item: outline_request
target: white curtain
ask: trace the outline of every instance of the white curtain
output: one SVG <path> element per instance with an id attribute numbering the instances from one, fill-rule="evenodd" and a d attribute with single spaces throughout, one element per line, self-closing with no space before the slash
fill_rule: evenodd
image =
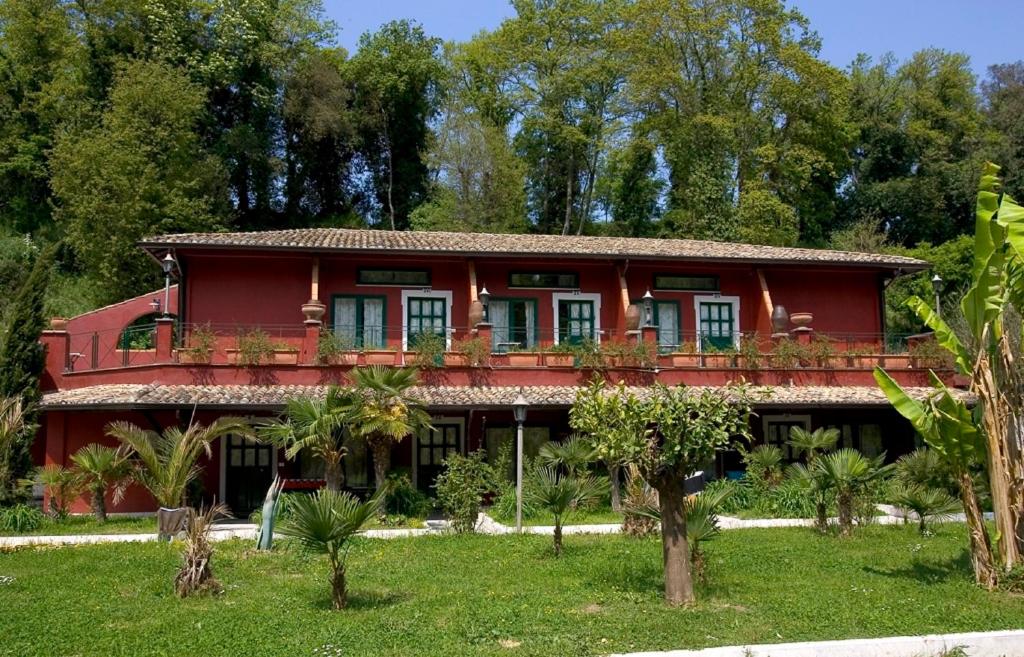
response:
<path id="1" fill-rule="evenodd" d="M 365 299 L 363 302 L 363 347 L 383 347 L 385 343 L 383 315 L 384 311 L 384 303 L 382 299 Z"/>
<path id="2" fill-rule="evenodd" d="M 334 302 L 334 329 L 336 336 L 349 340 L 354 347 L 356 344 L 357 331 L 356 320 L 356 304 L 357 300 L 353 298 L 336 298 Z"/>
<path id="3" fill-rule="evenodd" d="M 526 328 L 526 344 L 529 348 L 535 346 L 536 338 L 536 330 L 535 303 L 527 302 L 523 304 L 525 308 Z"/>
<path id="4" fill-rule="evenodd" d="M 671 349 L 678 346 L 679 339 L 678 314 L 676 304 L 665 303 L 658 306 L 657 313 L 659 344 L 662 347 Z"/>
<path id="5" fill-rule="evenodd" d="M 510 340 L 509 311 L 509 303 L 506 301 L 491 301 L 488 306 L 488 319 L 492 325 L 493 347 L 504 350 Z"/>

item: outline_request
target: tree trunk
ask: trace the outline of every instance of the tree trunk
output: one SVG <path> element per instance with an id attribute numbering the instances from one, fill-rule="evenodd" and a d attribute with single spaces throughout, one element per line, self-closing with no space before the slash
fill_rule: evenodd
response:
<path id="1" fill-rule="evenodd" d="M 987 531 L 974 487 L 969 473 L 963 472 L 960 476 L 961 499 L 964 507 L 966 524 L 969 532 L 971 558 L 975 574 L 976 583 L 990 590 L 994 589 L 998 582 L 998 574 L 994 565 L 990 539 Z"/>
<path id="2" fill-rule="evenodd" d="M 706 565 L 703 552 L 696 543 L 691 550 L 693 571 L 694 577 L 703 584 L 707 584 L 706 571 Z"/>
<path id="3" fill-rule="evenodd" d="M 827 505 L 824 501 L 820 499 L 816 501 L 816 527 L 820 533 L 826 533 L 828 529 Z"/>
<path id="4" fill-rule="evenodd" d="M 562 527 L 561 518 L 555 518 L 554 535 L 554 552 L 556 557 L 560 556 L 562 552 Z"/>
<path id="5" fill-rule="evenodd" d="M 378 440 L 373 442 L 372 448 L 376 489 L 378 492 L 382 490 L 386 483 L 386 477 L 390 466 L 391 444 L 385 440 Z"/>
<path id="6" fill-rule="evenodd" d="M 332 600 L 334 608 L 339 610 L 347 607 L 347 596 L 345 576 L 345 566 L 342 564 L 336 564 L 332 566 L 331 588 L 332 586 Z"/>
<path id="7" fill-rule="evenodd" d="M 685 480 L 681 477 L 664 476 L 660 478 L 657 487 L 660 502 L 664 573 L 665 597 L 667 603 L 674 606 L 683 605 L 691 605 L 695 601 L 691 571 L 691 558 L 686 533 L 685 500 Z"/>
<path id="8" fill-rule="evenodd" d="M 107 521 L 107 515 L 105 505 L 105 486 L 101 485 L 97 485 L 93 487 L 92 494 L 92 510 L 97 521 L 103 523 Z"/>
<path id="9" fill-rule="evenodd" d="M 325 466 L 325 486 L 328 490 L 337 491 L 341 491 L 343 484 L 343 471 L 340 463 L 336 462 L 327 462 Z"/>
<path id="10" fill-rule="evenodd" d="M 617 464 L 609 464 L 608 468 L 611 487 L 611 507 L 613 511 L 621 512 L 622 508 L 621 495 L 621 465 Z"/>
<path id="11" fill-rule="evenodd" d="M 852 513 L 853 497 L 851 493 L 847 491 L 842 491 L 837 496 L 837 501 L 839 520 L 840 536 L 849 536 L 852 532 Z"/>

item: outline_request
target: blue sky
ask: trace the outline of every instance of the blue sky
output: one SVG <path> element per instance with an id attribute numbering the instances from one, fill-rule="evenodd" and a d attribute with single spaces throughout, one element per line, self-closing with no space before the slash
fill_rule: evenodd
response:
<path id="1" fill-rule="evenodd" d="M 1009 62 L 1024 58 L 1024 0 L 990 0 L 983 2 L 968 0 L 792 0 L 794 4 L 806 15 L 823 40 L 822 55 L 840 68 L 847 66 L 859 51 L 876 57 L 890 50 L 902 60 L 920 48 L 931 46 L 967 53 L 971 58 L 974 70 L 981 75 L 990 64 Z M 449 40 L 466 40 L 482 29 L 491 29 L 513 13 L 507 0 L 373 0 L 369 1 L 325 0 L 327 13 L 340 27 L 339 43 L 352 51 L 362 33 L 393 19 L 411 18 L 423 24 L 428 33 Z"/>

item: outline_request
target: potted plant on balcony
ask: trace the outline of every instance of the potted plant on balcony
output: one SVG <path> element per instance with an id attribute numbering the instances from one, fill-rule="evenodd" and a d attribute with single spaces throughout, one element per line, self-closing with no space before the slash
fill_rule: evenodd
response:
<path id="1" fill-rule="evenodd" d="M 703 367 L 708 368 L 730 368 L 735 366 L 736 360 L 736 353 L 734 349 L 726 348 L 721 349 L 712 347 L 707 351 L 702 354 L 702 359 Z"/>
<path id="2" fill-rule="evenodd" d="M 759 341 L 756 334 L 741 335 L 739 348 L 736 360 L 736 367 L 741 369 L 756 370 L 760 368 L 762 361 L 762 354 Z"/>
<path id="3" fill-rule="evenodd" d="M 446 348 L 446 340 L 444 336 L 431 332 L 417 334 L 414 339 L 410 341 L 413 351 L 407 355 L 406 362 L 420 369 L 433 369 L 444 365 L 444 356 Z"/>
<path id="4" fill-rule="evenodd" d="M 491 353 L 490 346 L 484 338 L 477 336 L 460 340 L 455 343 L 453 351 L 444 353 L 444 363 L 446 367 L 482 367 L 488 365 Z"/>
<path id="5" fill-rule="evenodd" d="M 260 329 L 253 329 L 238 336 L 236 349 L 227 351 L 229 362 L 249 367 L 274 364 L 279 365 L 297 365 L 299 349 L 282 342 L 274 343 L 268 334 Z"/>
<path id="6" fill-rule="evenodd" d="M 203 364 L 207 365 L 211 363 L 216 344 L 217 337 L 208 323 L 194 329 L 188 339 L 188 347 L 177 350 L 178 363 L 186 364 Z"/>
<path id="7" fill-rule="evenodd" d="M 572 367 L 576 359 L 576 346 L 563 341 L 562 343 L 552 345 L 543 353 L 544 363 L 546 367 L 563 368 Z"/>
<path id="8" fill-rule="evenodd" d="M 346 336 L 342 336 L 329 329 L 323 329 L 320 334 L 317 347 L 316 364 L 338 366 L 338 365 L 353 366 L 357 364 L 358 353 L 354 351 L 351 339 Z"/>
<path id="9" fill-rule="evenodd" d="M 813 339 L 809 348 L 809 351 L 812 361 L 817 367 L 833 369 L 839 367 L 838 360 L 836 356 L 836 350 L 831 339 L 824 335 L 816 334 Z"/>
<path id="10" fill-rule="evenodd" d="M 525 349 L 519 346 L 512 346 L 507 353 L 508 362 L 511 367 L 534 367 L 538 365 L 538 361 L 539 355 L 537 351 Z"/>
<path id="11" fill-rule="evenodd" d="M 910 366 L 914 368 L 929 369 L 951 369 L 954 365 L 948 351 L 944 348 L 933 338 L 929 338 L 917 341 L 909 348 Z"/>
<path id="12" fill-rule="evenodd" d="M 772 357 L 772 363 L 775 368 L 782 369 L 793 369 L 807 366 L 811 359 L 810 352 L 808 347 L 788 337 L 783 337 L 778 340 L 773 348 Z"/>
<path id="13" fill-rule="evenodd" d="M 858 345 L 848 349 L 845 353 L 847 367 L 854 369 L 872 369 L 881 364 L 880 357 L 872 352 L 875 350 L 862 345 Z"/>
<path id="14" fill-rule="evenodd" d="M 571 365 L 579 369 L 598 370 L 604 370 L 609 366 L 608 353 L 604 346 L 590 339 L 585 339 L 578 344 L 572 345 L 571 352 L 573 359 Z M 620 360 L 624 359 L 620 349 L 614 348 L 611 350 L 617 354 Z"/>
<path id="15" fill-rule="evenodd" d="M 688 341 L 684 341 L 677 350 L 667 355 L 666 357 L 672 367 L 687 368 L 694 368 L 700 366 L 700 357 L 697 351 L 695 343 Z"/>

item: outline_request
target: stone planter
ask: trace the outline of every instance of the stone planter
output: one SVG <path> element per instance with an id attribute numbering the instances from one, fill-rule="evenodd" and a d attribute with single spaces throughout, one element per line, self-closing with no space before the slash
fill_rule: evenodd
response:
<path id="1" fill-rule="evenodd" d="M 192 509 L 187 507 L 171 508 L 160 507 L 157 512 L 157 519 L 158 539 L 167 541 L 182 532 L 187 530 L 192 518 Z"/>
<path id="2" fill-rule="evenodd" d="M 259 366 L 276 365 L 297 365 L 299 357 L 299 350 L 275 350 L 268 361 L 259 363 Z M 226 354 L 228 363 L 234 365 L 242 365 L 241 352 L 237 349 L 227 349 Z"/>
<path id="3" fill-rule="evenodd" d="M 671 353 L 663 358 L 667 359 L 671 367 L 682 368 L 699 368 L 701 362 L 699 354 L 689 353 Z"/>
<path id="4" fill-rule="evenodd" d="M 887 369 L 909 369 L 911 365 L 911 358 L 909 354 L 905 354 L 891 355 L 887 354 L 879 358 L 880 362 L 879 365 Z"/>
<path id="5" fill-rule="evenodd" d="M 302 305 L 301 310 L 307 322 L 318 322 L 322 320 L 326 310 L 325 304 L 315 299 L 311 299 Z"/>
<path id="6" fill-rule="evenodd" d="M 371 350 L 363 352 L 364 363 L 367 365 L 395 365 L 396 352 L 384 350 Z"/>
<path id="7" fill-rule="evenodd" d="M 508 352 L 507 355 L 510 367 L 535 367 L 538 363 L 538 354 L 534 352 Z"/>
<path id="8" fill-rule="evenodd" d="M 862 354 L 860 355 L 850 355 L 846 356 L 846 366 L 852 369 L 864 370 L 863 369 L 871 370 L 883 363 L 881 355 Z"/>
<path id="9" fill-rule="evenodd" d="M 443 362 L 445 367 L 470 367 L 469 357 L 465 354 L 454 352 L 446 352 L 443 356 Z"/>
<path id="10" fill-rule="evenodd" d="M 322 364 L 333 366 L 355 366 L 358 361 L 358 352 L 347 352 L 345 353 L 336 354 L 326 359 Z"/>
<path id="11" fill-rule="evenodd" d="M 211 364 L 213 353 L 202 353 L 189 349 L 181 349 L 175 351 L 176 360 L 179 364 L 200 365 L 207 365 Z"/>
<path id="12" fill-rule="evenodd" d="M 573 367 L 575 360 L 574 354 L 556 353 L 549 353 L 544 355 L 544 362 L 547 367 L 562 368 L 568 368 Z"/>
<path id="13" fill-rule="evenodd" d="M 796 327 L 801 328 L 809 326 L 813 320 L 813 313 L 805 312 L 796 312 L 789 315 L 790 322 Z"/>
<path id="14" fill-rule="evenodd" d="M 703 364 L 703 367 L 716 369 L 733 368 L 735 361 L 735 356 L 731 354 L 705 354 L 701 356 Z"/>

